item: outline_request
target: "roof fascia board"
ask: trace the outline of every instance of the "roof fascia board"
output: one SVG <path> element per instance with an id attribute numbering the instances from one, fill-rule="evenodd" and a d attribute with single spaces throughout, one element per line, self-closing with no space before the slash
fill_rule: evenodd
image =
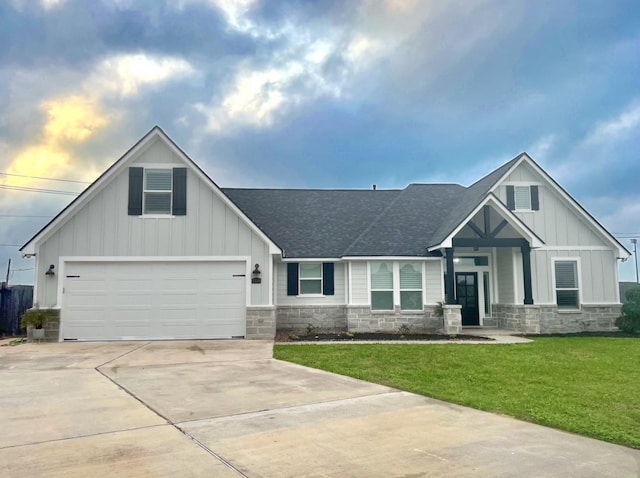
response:
<path id="1" fill-rule="evenodd" d="M 523 222 L 508 209 L 493 193 L 489 193 L 476 207 L 468 216 L 464 218 L 456 228 L 439 244 L 429 247 L 428 250 L 432 251 L 443 248 L 451 248 L 453 239 L 460 231 L 484 206 L 489 204 L 498 209 L 501 214 L 517 232 L 528 239 L 532 248 L 537 248 L 543 246 L 544 242 Z"/>
<path id="2" fill-rule="evenodd" d="M 558 183 L 540 166 L 530 157 L 524 152 L 522 157 L 498 180 L 490 190 L 492 193 L 503 183 L 505 178 L 517 167 L 524 161 L 546 180 L 561 197 L 571 204 L 588 223 L 602 234 L 605 239 L 609 241 L 618 251 L 618 258 L 623 259 L 628 259 L 632 254 L 589 213 Z"/>

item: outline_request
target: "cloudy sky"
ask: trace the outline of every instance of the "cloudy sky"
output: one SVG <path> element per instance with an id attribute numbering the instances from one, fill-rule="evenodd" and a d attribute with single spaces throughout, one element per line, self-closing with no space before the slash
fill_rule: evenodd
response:
<path id="1" fill-rule="evenodd" d="M 13 258 L 11 283 L 32 283 L 33 261 L 21 259 L 14 244 L 22 244 L 75 196 L 59 191 L 80 191 L 96 177 L 157 123 L 221 186 L 347 188 L 401 188 L 412 182 L 456 182 L 466 186 L 525 150 L 628 247 L 630 236 L 640 237 L 640 3 L 636 0 L 458 0 L 315 1 L 203 0 L 0 0 L 0 245 L 0 269 L 4 278 L 8 257 Z M 634 280 L 633 260 L 621 266 L 621 280 Z"/>

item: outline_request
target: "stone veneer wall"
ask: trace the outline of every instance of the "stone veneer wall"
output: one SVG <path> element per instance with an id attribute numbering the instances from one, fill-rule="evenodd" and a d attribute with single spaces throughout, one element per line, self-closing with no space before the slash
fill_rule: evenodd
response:
<path id="1" fill-rule="evenodd" d="M 272 339 L 275 337 L 276 327 L 276 307 L 247 307 L 246 312 L 246 339 Z"/>
<path id="2" fill-rule="evenodd" d="M 347 331 L 347 313 L 346 306 L 342 305 L 312 305 L 306 306 L 278 305 L 276 315 L 277 330 L 304 330 L 310 325 L 320 331 Z"/>
<path id="3" fill-rule="evenodd" d="M 393 312 L 378 311 L 372 311 L 369 306 L 347 306 L 347 324 L 349 332 L 397 332 L 403 324 L 408 326 L 412 332 L 439 332 L 443 331 L 443 317 L 438 314 L 436 306 L 425 306 L 424 311 L 418 312 L 401 312 L 398 305 Z"/>
<path id="4" fill-rule="evenodd" d="M 493 304 L 493 314 L 496 319 L 498 327 L 519 332 L 533 334 L 544 333 L 569 333 L 591 331 L 614 331 L 618 330 L 614 323 L 616 318 L 620 315 L 621 305 L 582 305 L 580 311 L 561 311 L 555 306 L 550 306 L 503 304 Z"/>
<path id="5" fill-rule="evenodd" d="M 615 325 L 615 319 L 620 316 L 621 310 L 621 305 L 582 305 L 580 311 L 559 311 L 557 307 L 551 306 L 540 306 L 540 333 L 563 333 L 597 331 L 617 331 L 618 329 Z"/>

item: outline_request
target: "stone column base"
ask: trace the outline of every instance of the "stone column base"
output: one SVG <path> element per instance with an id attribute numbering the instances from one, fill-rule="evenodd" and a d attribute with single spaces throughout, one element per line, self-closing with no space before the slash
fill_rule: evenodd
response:
<path id="1" fill-rule="evenodd" d="M 462 333 L 462 317 L 461 310 L 462 306 L 455 304 L 449 305 L 445 304 L 443 307 L 443 332 L 448 335 L 456 335 Z"/>

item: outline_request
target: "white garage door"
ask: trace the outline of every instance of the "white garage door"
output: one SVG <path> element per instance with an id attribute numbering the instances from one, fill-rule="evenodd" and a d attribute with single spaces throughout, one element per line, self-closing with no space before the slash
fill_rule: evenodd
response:
<path id="1" fill-rule="evenodd" d="M 244 262 L 234 261 L 225 262 L 211 261 L 167 261 L 111 262 L 66 262 L 63 275 L 62 330 L 63 339 L 94 340 L 224 338 L 245 336 L 246 324 L 246 266 Z"/>

